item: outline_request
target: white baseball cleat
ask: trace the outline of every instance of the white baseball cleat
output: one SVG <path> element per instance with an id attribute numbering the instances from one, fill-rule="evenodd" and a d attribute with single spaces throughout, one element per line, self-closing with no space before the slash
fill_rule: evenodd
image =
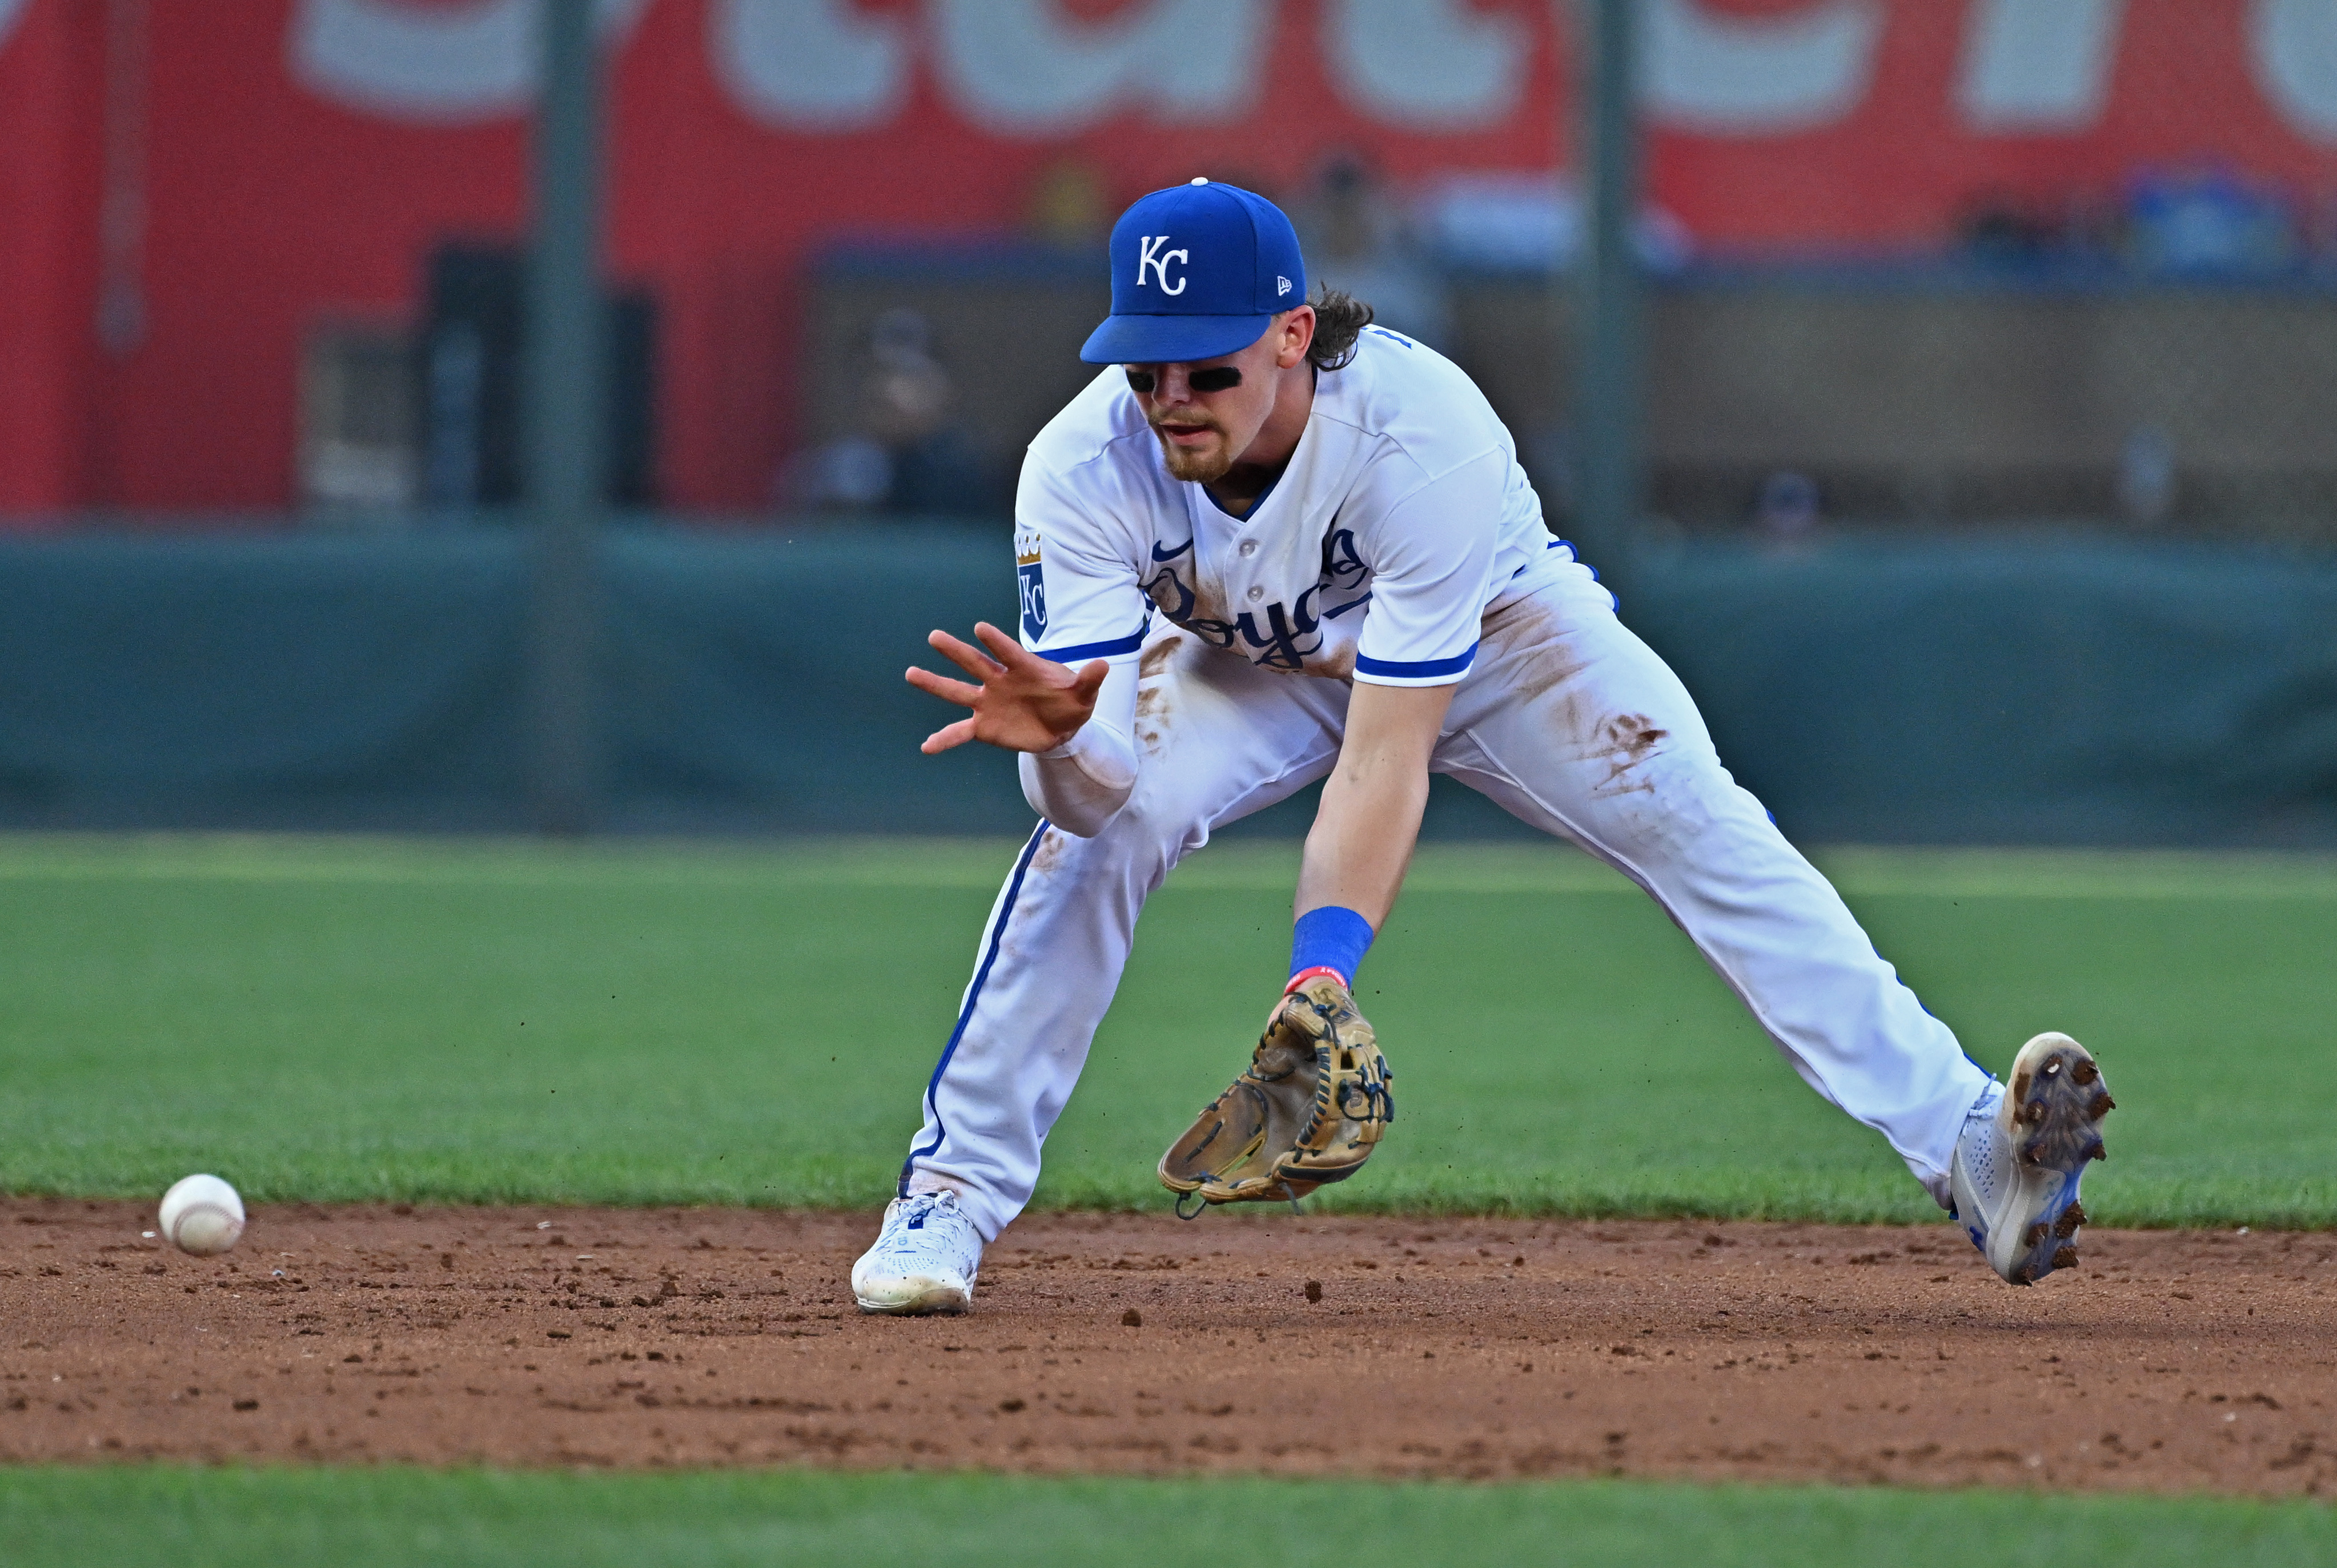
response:
<path id="1" fill-rule="evenodd" d="M 1999 1274 L 2011 1283 L 2026 1285 L 2078 1260 L 2071 1241 L 2087 1217 L 2078 1200 L 2080 1179 L 2088 1162 L 2104 1157 L 2104 1144 L 2097 1125 L 2115 1105 L 2092 1054 L 2067 1035 L 2047 1032 L 2029 1040 L 2014 1060 L 2009 1088 L 1990 1109 L 1967 1118 L 1950 1166 L 1952 1213 Z"/>
<path id="2" fill-rule="evenodd" d="M 857 1304 L 865 1312 L 904 1315 L 963 1312 L 968 1309 L 978 1272 L 983 1242 L 980 1232 L 960 1206 L 957 1193 L 946 1191 L 897 1198 L 888 1204 L 880 1236 L 852 1269 L 851 1282 Z"/>

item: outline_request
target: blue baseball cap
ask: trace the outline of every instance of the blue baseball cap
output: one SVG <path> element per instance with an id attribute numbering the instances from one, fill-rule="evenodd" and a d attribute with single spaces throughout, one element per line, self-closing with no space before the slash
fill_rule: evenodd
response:
<path id="1" fill-rule="evenodd" d="M 1110 241 L 1112 312 L 1085 342 L 1080 357 L 1090 364 L 1150 364 L 1206 360 L 1237 351 L 1262 337 L 1275 315 L 1306 302 L 1307 284 L 1297 237 L 1287 217 L 1269 200 L 1246 190 L 1198 178 L 1190 183 L 1153 192 L 1136 201 L 1115 224 Z"/>

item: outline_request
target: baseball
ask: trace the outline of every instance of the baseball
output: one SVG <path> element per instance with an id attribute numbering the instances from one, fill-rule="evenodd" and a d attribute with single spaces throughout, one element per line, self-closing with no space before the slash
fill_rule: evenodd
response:
<path id="1" fill-rule="evenodd" d="M 159 1216 L 161 1234 L 186 1252 L 202 1257 L 224 1253 L 235 1244 L 244 1229 L 246 1216 L 240 1196 L 232 1186 L 215 1175 L 193 1174 L 172 1184 L 161 1200 Z"/>

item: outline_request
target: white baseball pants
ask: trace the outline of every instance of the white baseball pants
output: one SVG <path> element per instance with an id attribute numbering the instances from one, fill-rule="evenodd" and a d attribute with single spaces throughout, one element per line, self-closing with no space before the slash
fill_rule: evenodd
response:
<path id="1" fill-rule="evenodd" d="M 1724 770 L 1690 696 L 1667 667 L 1614 616 L 1610 597 L 1583 566 L 1567 563 L 1554 581 L 1487 616 L 1476 664 L 1459 687 L 1432 766 L 1481 792 L 1527 823 L 1575 843 L 1617 868 L 1655 898 L 1752 1011 L 1796 1072 L 1822 1096 L 1879 1132 L 1943 1205 L 1948 1165 L 1966 1113 L 1992 1082 L 1883 961 L 1831 885 L 1785 841 L 1762 805 Z M 903 1192 L 954 1189 L 985 1237 L 994 1238 L 1026 1205 L 1038 1177 L 1042 1143 L 1067 1102 L 1117 986 L 1144 901 L 1214 829 L 1276 802 L 1327 774 L 1336 760 L 1350 688 L 1344 681 L 1267 671 L 1164 625 L 1143 649 L 1136 724 L 1139 771 L 1130 802 L 1091 840 L 1040 823 L 991 911 L 958 1018 L 926 1091 L 924 1124 L 903 1171 Z"/>

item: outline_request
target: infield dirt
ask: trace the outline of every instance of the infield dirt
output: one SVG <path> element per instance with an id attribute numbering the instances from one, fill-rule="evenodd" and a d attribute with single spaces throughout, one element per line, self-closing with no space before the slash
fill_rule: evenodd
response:
<path id="1" fill-rule="evenodd" d="M 743 1211 L 258 1207 L 235 1253 L 198 1261 L 147 1239 L 152 1211 L 122 1203 L 0 1201 L 0 1460 L 158 1457 L 631 1466 L 787 1464 L 1030 1470 L 1503 1476 L 1599 1475 L 2309 1493 L 2337 1491 L 2337 1235 L 2087 1231 L 2081 1265 L 2025 1290 L 2000 1284 L 1955 1231 L 1735 1223 L 1392 1220 L 1288 1215 L 1032 1215 L 990 1249 L 973 1314 L 956 1319 L 873 1320 L 853 1310 L 844 1278 L 875 1217 Z"/>

